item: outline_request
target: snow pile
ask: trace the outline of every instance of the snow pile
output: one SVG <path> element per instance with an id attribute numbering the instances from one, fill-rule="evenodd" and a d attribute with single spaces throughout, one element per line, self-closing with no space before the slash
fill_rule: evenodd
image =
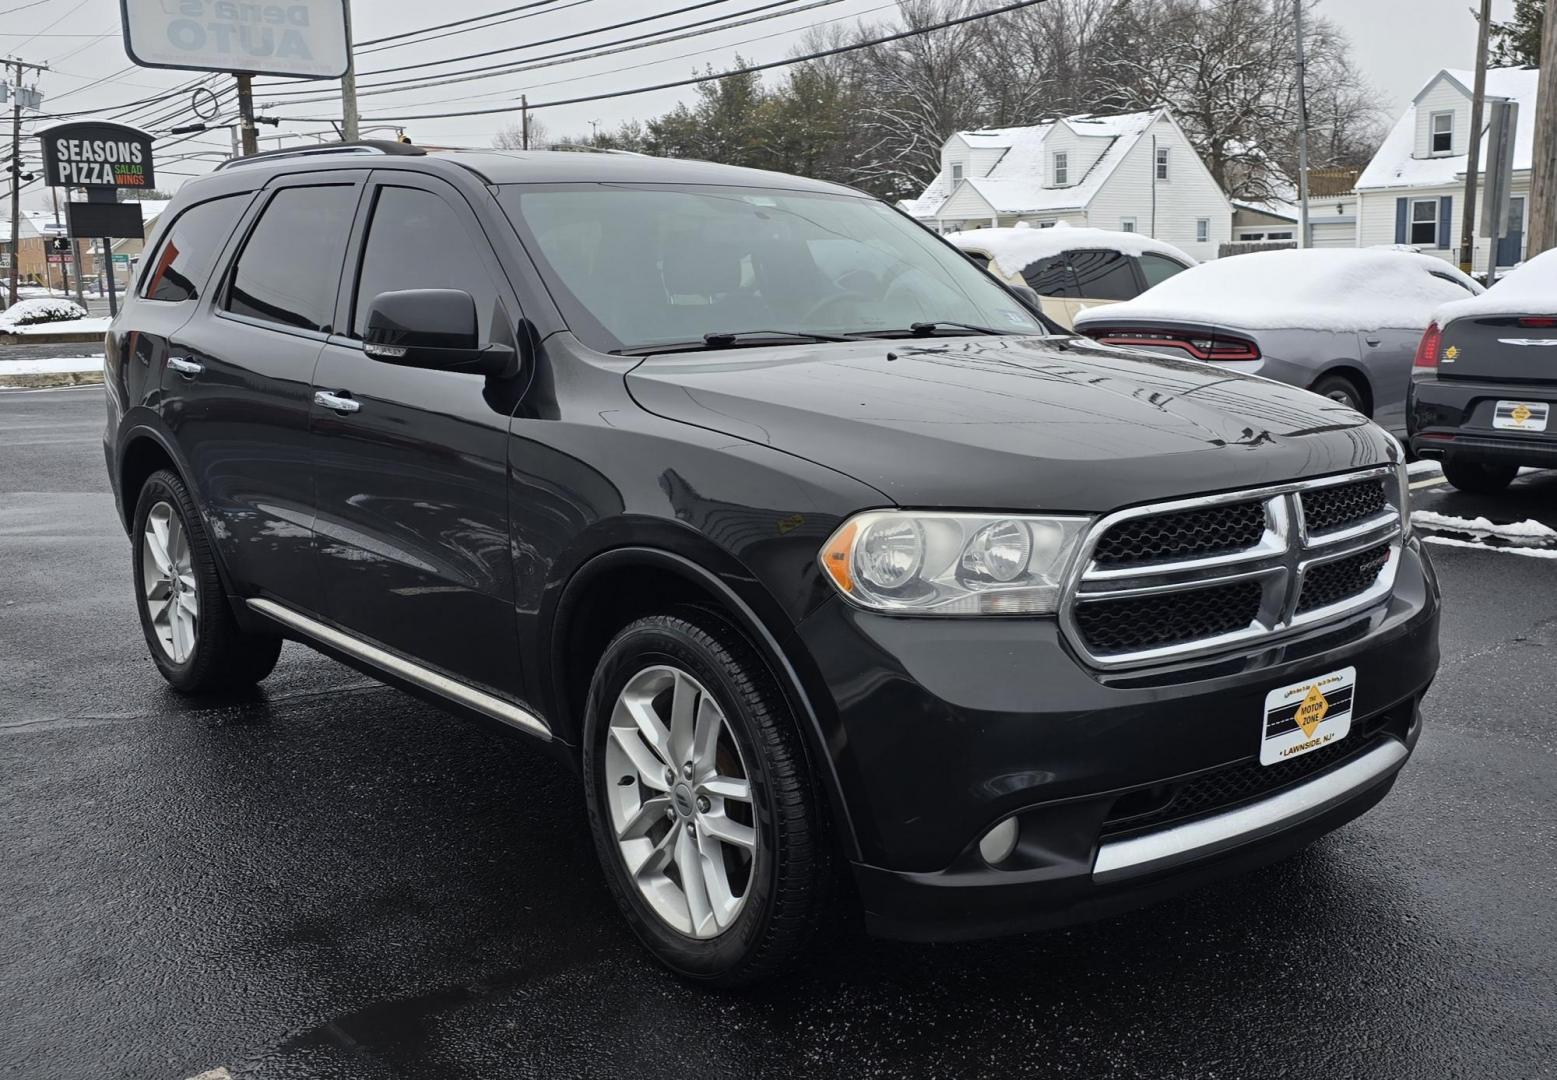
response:
<path id="1" fill-rule="evenodd" d="M 14 305 L 0 312 L 0 332 L 11 331 L 21 327 L 46 323 L 64 322 L 84 319 L 88 312 L 72 301 L 60 298 L 41 298 L 21 299 Z"/>
<path id="2" fill-rule="evenodd" d="M 1448 303 L 1438 309 L 1434 319 L 1442 326 L 1454 318 L 1515 315 L 1557 315 L 1557 249 L 1552 249 L 1535 256 L 1493 284 L 1492 288 L 1480 296 Z"/>
<path id="3" fill-rule="evenodd" d="M 1414 524 L 1427 528 L 1495 537 L 1512 540 L 1557 540 L 1557 531 L 1531 518 L 1517 523 L 1497 524 L 1484 517 L 1462 518 L 1430 511 L 1412 511 L 1411 518 Z"/>
<path id="4" fill-rule="evenodd" d="M 1083 311 L 1075 319 L 1078 330 L 1088 323 L 1133 318 L 1191 322 L 1247 329 L 1313 329 L 1355 331 L 1389 328 L 1425 330 L 1435 310 L 1452 300 L 1482 291 L 1479 285 L 1442 260 L 1421 254 L 1369 248 L 1278 250 L 1232 256 L 1202 264 L 1165 280 L 1133 300 Z"/>
<path id="5" fill-rule="evenodd" d="M 1114 250 L 1136 256 L 1149 252 L 1162 254 L 1194 267 L 1197 261 L 1173 245 L 1136 233 L 1070 226 L 1061 222 L 1049 228 L 993 228 L 949 233 L 943 238 L 963 250 L 975 250 L 989 254 L 1000 270 L 1008 276 L 1019 277 L 1024 269 L 1034 262 L 1071 250 L 1097 249 Z"/>
<path id="6" fill-rule="evenodd" d="M 73 374 L 100 371 L 104 366 L 104 356 L 100 354 L 93 356 L 87 355 L 67 357 L 34 358 L 11 360 L 0 356 L 0 376 L 52 374 L 69 373 Z"/>

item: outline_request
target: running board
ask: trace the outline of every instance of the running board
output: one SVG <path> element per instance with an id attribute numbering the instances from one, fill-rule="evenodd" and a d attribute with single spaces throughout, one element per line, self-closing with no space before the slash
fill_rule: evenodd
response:
<path id="1" fill-rule="evenodd" d="M 459 683 L 440 673 L 269 600 L 252 598 L 246 604 L 253 610 L 297 632 L 447 699 L 545 740 L 553 738 L 549 728 L 540 718 L 520 707 L 500 698 Z"/>

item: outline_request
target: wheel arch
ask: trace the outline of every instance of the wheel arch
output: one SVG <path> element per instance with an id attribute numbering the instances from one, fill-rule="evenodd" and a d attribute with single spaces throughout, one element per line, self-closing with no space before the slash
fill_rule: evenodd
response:
<path id="1" fill-rule="evenodd" d="M 808 761 L 826 797 L 841 851 L 847 858 L 859 858 L 859 849 L 816 709 L 817 694 L 807 689 L 806 660 L 789 653 L 757 608 L 777 610 L 776 600 L 743 596 L 742 590 L 704 563 L 661 547 L 634 545 L 609 549 L 588 559 L 566 580 L 541 640 L 550 644 L 546 654 L 548 717 L 556 736 L 577 746 L 581 740 L 584 699 L 595 662 L 612 636 L 634 618 L 681 603 L 711 605 L 745 634 L 766 665 L 796 721 Z M 748 574 L 741 585 L 758 590 Z"/>
<path id="2" fill-rule="evenodd" d="M 1320 382 L 1329 377 L 1341 377 L 1353 384 L 1362 395 L 1366 406 L 1365 413 L 1371 418 L 1375 412 L 1377 399 L 1373 381 L 1365 370 L 1356 364 L 1349 361 L 1335 361 L 1319 369 L 1306 388 L 1312 391 Z"/>

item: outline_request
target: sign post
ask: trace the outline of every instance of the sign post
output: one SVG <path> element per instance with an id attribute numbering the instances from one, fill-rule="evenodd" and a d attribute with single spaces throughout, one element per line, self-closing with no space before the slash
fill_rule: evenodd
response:
<path id="1" fill-rule="evenodd" d="M 1500 240 L 1508 233 L 1515 140 L 1518 118 L 1518 102 L 1507 99 L 1487 101 L 1490 112 L 1482 231 L 1489 241 L 1488 267 L 1486 284 L 1489 288 L 1495 281 Z"/>

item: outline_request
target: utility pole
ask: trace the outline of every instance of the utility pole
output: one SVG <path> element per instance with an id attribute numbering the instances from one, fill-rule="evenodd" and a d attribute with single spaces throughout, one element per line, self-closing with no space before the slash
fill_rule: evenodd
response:
<path id="1" fill-rule="evenodd" d="M 1488 63 L 1488 45 L 1491 10 L 1491 0 L 1481 0 L 1477 49 L 1471 113 L 1461 234 L 1459 266 L 1462 271 L 1469 274 L 1473 268 L 1476 212 L 1480 163 L 1480 149 L 1483 133 L 1486 75 Z"/>
<path id="2" fill-rule="evenodd" d="M 241 122 L 240 127 L 242 156 L 252 156 L 258 152 L 257 137 L 254 115 L 252 87 L 252 75 L 245 73 L 235 75 L 237 84 L 239 109 Z"/>
<path id="3" fill-rule="evenodd" d="M 20 248 L 20 209 L 19 205 L 21 176 L 21 105 L 22 91 L 21 84 L 25 70 L 30 69 L 40 73 L 47 70 L 47 65 L 28 64 L 17 57 L 4 62 L 0 67 L 8 66 L 15 72 L 11 95 L 13 104 L 12 142 L 10 166 L 11 187 L 10 258 L 7 305 L 15 305 L 18 299 Z"/>
<path id="4" fill-rule="evenodd" d="M 529 121 L 527 99 L 527 95 L 521 94 L 521 142 L 523 150 L 529 150 Z"/>
<path id="5" fill-rule="evenodd" d="M 1298 248 L 1310 247 L 1309 230 L 1309 205 L 1308 112 L 1306 96 L 1306 62 L 1305 57 L 1303 11 L 1305 0 L 1294 0 L 1296 35 L 1297 88 L 1299 111 L 1298 147 L 1299 151 L 1299 196 L 1300 208 Z"/>
<path id="6" fill-rule="evenodd" d="M 1557 0 L 1548 0 L 1544 19 L 1539 88 L 1536 106 L 1534 135 L 1535 140 L 1531 200 L 1531 232 L 1526 258 L 1557 246 L 1557 133 L 1552 129 L 1557 128 Z"/>
<path id="7" fill-rule="evenodd" d="M 342 135 L 343 141 L 354 142 L 359 140 L 359 119 L 351 18 L 351 0 L 344 0 L 344 22 L 346 42 L 347 68 L 342 80 L 342 104 L 343 112 Z"/>

